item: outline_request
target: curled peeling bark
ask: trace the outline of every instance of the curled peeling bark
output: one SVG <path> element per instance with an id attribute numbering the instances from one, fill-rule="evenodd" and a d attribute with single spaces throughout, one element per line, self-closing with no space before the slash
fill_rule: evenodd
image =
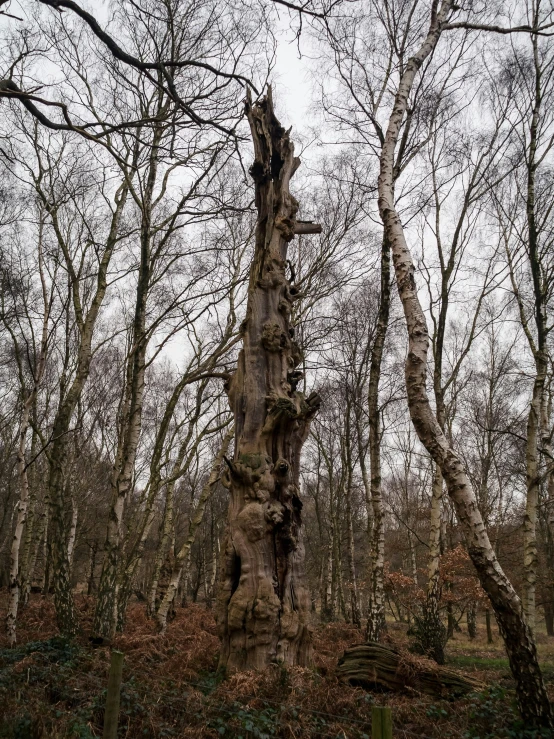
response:
<path id="1" fill-rule="evenodd" d="M 235 421 L 235 452 L 222 481 L 231 492 L 227 530 L 222 550 L 222 561 L 217 608 L 217 618 L 222 644 L 220 666 L 228 670 L 265 668 L 271 661 L 291 665 L 308 665 L 311 660 L 311 639 L 308 621 L 310 604 L 303 571 L 304 552 L 301 535 L 301 501 L 299 495 L 299 469 L 301 448 L 307 436 L 311 419 L 319 407 L 319 397 L 314 392 L 306 398 L 295 388 L 302 375 L 297 369 L 303 354 L 294 339 L 290 313 L 296 293 L 286 276 L 287 246 L 297 232 L 307 233 L 296 220 L 298 204 L 289 191 L 289 183 L 300 164 L 289 136 L 274 114 L 270 88 L 265 98 L 253 105 L 249 96 L 245 107 L 254 142 L 255 158 L 250 172 L 254 180 L 258 214 L 254 258 L 251 266 L 246 317 L 241 327 L 243 342 L 237 368 L 226 387 Z M 310 224 L 310 232 L 317 232 L 315 224 Z"/>

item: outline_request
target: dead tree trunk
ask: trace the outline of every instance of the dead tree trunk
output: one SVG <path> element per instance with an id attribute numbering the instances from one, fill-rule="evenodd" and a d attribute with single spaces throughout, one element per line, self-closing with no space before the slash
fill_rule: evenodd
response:
<path id="1" fill-rule="evenodd" d="M 306 398 L 295 388 L 302 374 L 295 369 L 303 359 L 291 325 L 291 306 L 298 292 L 286 277 L 287 246 L 296 233 L 317 233 L 320 227 L 295 221 L 298 204 L 289 191 L 289 181 L 300 164 L 289 136 L 275 117 L 270 88 L 266 97 L 252 105 L 249 98 L 246 109 L 254 143 L 255 159 L 250 171 L 254 180 L 258 214 L 254 256 L 250 271 L 246 317 L 241 327 L 243 343 L 236 370 L 226 387 L 235 421 L 235 453 L 222 482 L 231 490 L 228 521 L 222 556 L 221 578 L 217 606 L 217 617 L 222 643 L 220 666 L 228 670 L 263 668 L 273 661 L 291 665 L 307 665 L 311 658 L 311 641 L 308 623 L 310 603 L 303 572 L 304 550 L 301 537 L 301 501 L 299 495 L 299 469 L 301 449 L 320 401 L 315 392 Z"/>

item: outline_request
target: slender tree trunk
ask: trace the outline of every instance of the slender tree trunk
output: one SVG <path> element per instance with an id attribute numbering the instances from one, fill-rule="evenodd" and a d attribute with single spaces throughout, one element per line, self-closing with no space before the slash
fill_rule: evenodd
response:
<path id="1" fill-rule="evenodd" d="M 48 554 L 49 507 L 45 499 L 45 509 L 42 518 L 42 537 L 38 541 L 35 556 L 35 565 L 38 558 L 41 544 L 42 544 L 43 570 L 41 584 L 41 588 L 43 595 L 47 595 L 49 593 L 50 585 L 50 570 Z"/>
<path id="2" fill-rule="evenodd" d="M 380 457 L 380 428 L 379 411 L 373 419 L 370 428 L 371 497 L 373 518 L 371 565 L 370 600 L 366 635 L 368 640 L 379 641 L 386 629 L 384 590 L 384 557 L 385 553 L 384 510 L 382 499 L 381 470 Z"/>
<path id="3" fill-rule="evenodd" d="M 71 503 L 72 513 L 69 531 L 68 541 L 67 548 L 67 553 L 70 570 L 71 571 L 73 560 L 74 551 L 76 539 L 78 516 L 78 509 L 75 500 L 72 499 Z"/>
<path id="4" fill-rule="evenodd" d="M 29 396 L 25 401 L 18 431 L 19 444 L 18 442 L 17 462 L 19 483 L 19 500 L 17 506 L 16 524 L 12 543 L 10 559 L 9 600 L 6 620 L 7 636 L 9 646 L 14 646 L 16 642 L 16 625 L 21 585 L 19 557 L 21 543 L 27 518 L 29 499 L 29 483 L 26 468 L 25 452 L 26 448 L 26 438 L 29 425 L 29 419 L 33 397 Z"/>
<path id="5" fill-rule="evenodd" d="M 348 494 L 347 511 L 347 558 L 350 583 L 350 600 L 352 623 L 361 629 L 361 620 L 355 563 L 354 542 L 354 538 L 351 503 L 351 490 Z"/>
<path id="6" fill-rule="evenodd" d="M 432 491 L 430 524 L 429 547 L 428 582 L 428 590 L 427 597 L 429 605 L 433 604 L 434 609 L 438 614 L 438 605 L 440 598 L 440 565 L 441 543 L 441 523 L 443 487 L 443 479 L 441 471 L 439 467 L 435 465 L 433 478 Z"/>
<path id="7" fill-rule="evenodd" d="M 417 562 L 416 549 L 414 539 L 412 532 L 409 529 L 407 535 L 409 548 L 410 560 L 411 574 L 413 581 L 416 586 L 418 585 L 418 573 Z"/>
<path id="8" fill-rule="evenodd" d="M 173 507 L 174 491 L 174 485 L 169 484 L 167 488 L 162 527 L 162 536 L 156 554 L 152 579 L 148 601 L 148 611 L 153 616 L 156 611 L 156 601 L 160 574 L 164 560 L 168 552 L 174 525 Z"/>
<path id="9" fill-rule="evenodd" d="M 321 617 L 323 621 L 329 622 L 333 619 L 332 606 L 332 600 L 333 594 L 332 590 L 333 570 L 333 552 L 332 539 L 328 546 L 325 570 L 323 575 L 321 601 Z"/>
<path id="10" fill-rule="evenodd" d="M 208 599 L 207 605 L 211 610 L 213 603 L 217 579 L 219 554 L 220 550 L 218 537 L 212 527 L 212 541 L 211 564 Z M 212 524 L 213 522 L 213 513 L 212 515 Z"/>
<path id="11" fill-rule="evenodd" d="M 102 569 L 98 589 L 98 594 L 92 631 L 98 637 L 110 640 L 124 617 L 126 602 L 122 608 L 119 603 L 121 583 L 121 553 L 124 510 L 132 484 L 138 445 L 141 431 L 148 336 L 146 330 L 146 315 L 151 276 L 151 251 L 152 229 L 151 221 L 158 168 L 158 150 L 163 128 L 159 124 L 154 130 L 153 139 L 150 150 L 147 174 L 141 199 L 140 258 L 129 356 L 127 360 L 123 401 L 121 405 L 118 434 L 118 446 L 111 479 L 112 499 L 107 528 Z M 130 594 L 131 585 L 125 582 L 123 589 Z"/>
<path id="12" fill-rule="evenodd" d="M 98 542 L 94 541 L 90 549 L 89 573 L 87 580 L 87 595 L 91 595 L 94 593 L 95 585 L 94 579 L 97 553 L 98 549 Z"/>
<path id="13" fill-rule="evenodd" d="M 37 495 L 30 480 L 29 482 L 30 491 L 29 496 L 29 505 L 27 513 L 27 519 L 24 531 L 23 547 L 21 555 L 20 596 L 20 602 L 22 606 L 27 604 L 30 592 L 34 570 L 35 557 L 34 554 L 39 545 L 40 529 L 38 525 L 40 519 L 37 513 Z"/>
<path id="14" fill-rule="evenodd" d="M 340 612 L 347 623 L 351 622 L 349 611 L 348 613 L 347 604 L 344 594 L 344 583 L 343 579 L 342 562 L 339 558 L 339 564 L 337 572 L 337 592 Z"/>
<path id="15" fill-rule="evenodd" d="M 225 436 L 221 447 L 214 461 L 208 480 L 204 486 L 193 514 L 190 519 L 186 538 L 175 558 L 167 589 L 160 603 L 156 613 L 156 620 L 159 628 L 162 632 L 166 629 L 168 613 L 174 602 L 180 583 L 184 567 L 189 558 L 191 548 L 194 543 L 196 532 L 203 519 L 205 508 L 219 479 L 221 465 L 234 434 L 234 430 L 232 427 Z"/>
<path id="16" fill-rule="evenodd" d="M 544 416 L 545 402 L 545 384 L 548 364 L 547 347 L 547 300 L 545 282 L 542 269 L 536 214 L 536 188 L 537 154 L 543 94 L 542 89 L 542 72 L 537 37 L 532 35 L 534 70 L 534 97 L 528 144 L 526 206 L 527 227 L 529 262 L 532 280 L 534 300 L 533 312 L 537 334 L 535 343 L 528 328 L 526 332 L 535 361 L 535 379 L 527 426 L 526 464 L 527 490 L 527 497 L 524 521 L 524 609 L 531 632 L 535 629 L 535 610 L 537 569 L 538 563 L 536 533 L 537 511 L 540 483 L 539 455 L 538 444 L 541 427 L 546 420 Z M 547 428 L 543 432 L 548 435 Z"/>
<path id="17" fill-rule="evenodd" d="M 347 537 L 347 560 L 350 582 L 350 600 L 352 623 L 361 629 L 361 619 L 356 569 L 355 564 L 355 549 L 352 504 L 352 478 L 353 464 L 352 459 L 351 416 L 351 410 L 350 403 L 348 400 L 346 412 L 346 430 L 344 442 L 344 453 L 343 457 L 346 468 L 345 483 L 346 513 Z"/>
<path id="18" fill-rule="evenodd" d="M 19 488 L 19 500 L 17 506 L 16 522 L 10 554 L 9 596 L 6 623 L 8 644 L 13 647 L 16 642 L 16 624 L 22 585 L 26 586 L 23 574 L 27 572 L 31 533 L 28 524 L 29 504 L 31 498 L 26 460 L 27 437 L 32 413 L 36 409 L 35 405 L 46 363 L 48 339 L 49 303 L 43 267 L 42 249 L 43 227 L 43 217 L 39 225 L 38 250 L 38 266 L 42 290 L 43 312 L 42 328 L 37 363 L 34 369 L 34 382 L 29 392 L 25 391 L 25 379 L 18 342 L 10 326 L 7 327 L 14 341 L 14 348 L 18 364 L 20 384 L 24 400 L 18 430 L 17 465 Z M 26 535 L 26 545 L 23 560 L 20 563 L 20 552 L 24 534 Z"/>
<path id="19" fill-rule="evenodd" d="M 340 547 L 338 520 L 336 505 L 332 512 L 333 517 L 332 530 L 332 544 L 333 548 L 332 555 L 332 570 L 330 612 L 330 619 L 335 620 L 340 609 L 340 588 L 339 586 L 341 577 L 340 572 L 341 568 Z"/>
<path id="20" fill-rule="evenodd" d="M 371 572 L 369 609 L 366 633 L 367 640 L 378 641 L 386 629 L 384 589 L 384 513 L 382 501 L 382 486 L 380 448 L 381 442 L 379 400 L 379 382 L 384 348 L 390 313 L 390 245 L 384 233 L 381 251 L 381 276 L 380 299 L 374 344 L 372 348 L 368 392 L 369 441 L 370 461 L 372 522 L 371 551 Z"/>
<path id="21" fill-rule="evenodd" d="M 181 606 L 186 606 L 188 602 L 188 599 L 191 588 L 190 557 L 190 549 L 189 552 L 186 556 L 182 568 L 182 583 L 181 587 L 182 589 L 182 593 Z"/>
<path id="22" fill-rule="evenodd" d="M 441 619 L 439 606 L 441 595 L 440 569 L 442 518 L 443 478 L 440 468 L 435 464 L 433 476 L 430 521 L 428 572 L 428 581 L 425 614 L 425 629 L 429 642 L 426 646 L 430 657 L 441 665 L 445 663 L 444 646 L 444 629 Z M 447 638 L 452 638 L 453 634 L 451 619 L 451 606 L 449 602 Z"/>
<path id="23" fill-rule="evenodd" d="M 468 605 L 467 614 L 467 622 L 468 634 L 471 639 L 475 639 L 477 635 L 477 605 L 475 600 Z"/>
<path id="24" fill-rule="evenodd" d="M 229 401 L 235 418 L 235 453 L 226 477 L 230 492 L 230 503 L 217 610 L 217 619 L 222 641 L 220 666 L 228 670 L 262 668 L 275 661 L 290 665 L 308 665 L 311 660 L 311 641 L 309 625 L 309 595 L 304 583 L 301 502 L 299 495 L 300 452 L 319 404 L 319 397 L 314 393 L 306 399 L 295 389 L 300 377 L 295 368 L 303 360 L 290 321 L 292 302 L 296 295 L 285 274 L 288 243 L 300 229 L 305 233 L 310 231 L 296 222 L 297 203 L 289 191 L 289 181 L 301 162 L 295 157 L 289 136 L 274 116 L 271 94 L 269 90 L 267 96 L 253 107 L 248 101 L 247 109 L 255 150 L 255 162 L 250 170 L 255 182 L 258 214 L 254 258 L 251 266 L 246 319 L 243 324 L 243 347 L 239 355 L 237 370 L 228 384 Z"/>
<path id="25" fill-rule="evenodd" d="M 524 572 L 523 607 L 529 628 L 534 632 L 536 617 L 536 586 L 538 562 L 537 541 L 537 511 L 540 483 L 540 476 L 538 442 L 540 430 L 541 406 L 543 401 L 544 387 L 546 376 L 546 363 L 536 361 L 537 367 L 527 424 L 526 455 L 526 471 L 527 491 L 523 533 L 524 561 Z"/>
<path id="26" fill-rule="evenodd" d="M 492 644 L 493 642 L 492 630 L 491 625 L 491 613 L 489 608 L 487 607 L 485 612 L 486 620 L 487 642 L 488 644 Z"/>
<path id="27" fill-rule="evenodd" d="M 119 225 L 129 189 L 123 184 L 118 190 L 115 197 L 116 205 L 111 219 L 110 230 L 98 269 L 95 292 L 88 311 L 84 314 L 81 302 L 81 287 L 79 278 L 73 267 L 72 259 L 67 249 L 55 211 L 51 213 L 53 225 L 68 266 L 74 309 L 79 330 L 79 344 L 77 354 L 77 370 L 68 391 L 60 400 L 52 431 L 52 444 L 49 456 L 48 499 L 49 511 L 49 528 L 48 537 L 49 549 L 48 566 L 54 580 L 54 596 L 58 629 L 70 637 L 77 632 L 78 625 L 71 587 L 67 542 L 68 538 L 67 505 L 64 476 L 66 471 L 68 451 L 68 436 L 72 418 L 89 375 L 92 356 L 92 341 L 97 319 L 107 288 L 107 274 L 111 259 L 119 234 Z"/>
<path id="28" fill-rule="evenodd" d="M 546 418 L 542 425 L 544 437 L 542 443 L 548 460 L 547 483 L 546 531 L 546 562 L 548 577 L 548 582 L 546 588 L 545 621 L 548 636 L 554 636 L 554 465 L 553 448 L 549 437 L 545 433 L 548 427 L 548 420 L 550 416 L 550 401 L 546 414 Z"/>
<path id="29" fill-rule="evenodd" d="M 34 466 L 27 471 L 29 488 L 29 505 L 24 533 L 23 548 L 21 556 L 21 581 L 20 602 L 22 606 L 26 605 L 29 599 L 36 561 L 36 557 L 42 536 L 42 519 L 37 510 L 38 506 L 37 493 L 38 483 L 37 476 L 33 474 Z M 33 461 L 38 455 L 38 436 L 33 428 L 30 452 L 30 457 Z M 36 421 L 36 401 L 33 408 L 34 421 Z"/>
<path id="30" fill-rule="evenodd" d="M 429 337 L 424 313 L 418 298 L 415 280 L 415 268 L 400 219 L 395 207 L 393 192 L 394 152 L 416 74 L 435 47 L 452 6 L 450 0 L 445 0 L 439 5 L 434 2 L 429 31 L 420 48 L 408 61 L 400 80 L 388 126 L 383 148 L 378 186 L 380 214 L 390 241 L 399 295 L 402 303 L 408 332 L 409 346 L 405 369 L 408 403 L 413 423 L 420 439 L 441 471 L 465 535 L 468 551 L 478 573 L 481 583 L 495 610 L 515 680 L 520 710 L 524 719 L 535 725 L 552 727 L 551 709 L 539 666 L 535 642 L 524 615 L 520 599 L 499 564 L 482 521 L 475 495 L 463 466 L 441 429 L 433 412 L 428 398 L 426 384 Z"/>

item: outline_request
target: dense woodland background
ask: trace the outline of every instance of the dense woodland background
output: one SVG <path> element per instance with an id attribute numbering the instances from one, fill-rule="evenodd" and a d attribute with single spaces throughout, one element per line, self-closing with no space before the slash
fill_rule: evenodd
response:
<path id="1" fill-rule="evenodd" d="M 35 596 L 51 594 L 61 571 L 74 595 L 105 599 L 105 614 L 96 614 L 93 633 L 125 630 L 125 608 L 143 605 L 162 631 L 182 605 L 197 603 L 210 610 L 217 596 L 229 494 L 221 479 L 233 452 L 233 419 L 225 389 L 241 346 L 257 217 L 250 167 L 254 156 L 243 104 L 249 83 L 255 100 L 272 78 L 276 52 L 301 56 L 312 94 L 308 119 L 290 133 L 303 163 L 290 186 L 300 205 L 298 219 L 322 224 L 321 235 L 298 235 L 288 246 L 287 278 L 296 291 L 291 318 L 299 351 L 293 390 L 319 394 L 322 402 L 304 446 L 300 475 L 306 575 L 314 625 L 340 621 L 363 630 L 380 586 L 389 630 L 405 623 L 424 650 L 444 661 L 436 639 L 425 643 L 425 605 L 430 592 L 438 594 L 441 646 L 461 630 L 499 643 L 494 616 L 466 551 L 464 534 L 436 466 L 415 432 L 408 410 L 404 372 L 408 337 L 390 259 L 383 261 L 383 229 L 376 199 L 379 162 L 399 80 L 426 33 L 435 3 L 401 0 L 346 2 L 295 9 L 285 3 L 250 0 L 123 0 L 88 8 L 132 61 L 121 56 L 69 2 L 0 2 L 3 40 L 0 59 L 0 584 L 8 616 L 8 639 L 15 644 L 18 621 Z M 430 334 L 428 392 L 441 428 L 465 466 L 498 560 L 520 596 L 532 632 L 554 638 L 553 290 L 554 284 L 554 7 L 549 0 L 453 6 L 440 42 L 419 69 L 401 128 L 393 175 L 396 206 L 416 265 L 416 283 Z M 384 341 L 375 408 L 370 383 L 378 337 Z M 279 83 L 272 90 L 277 115 L 287 129 L 291 102 L 279 96 Z M 380 308 L 388 291 L 391 305 L 384 335 Z M 372 442 L 380 461 L 380 480 L 371 461 Z"/>

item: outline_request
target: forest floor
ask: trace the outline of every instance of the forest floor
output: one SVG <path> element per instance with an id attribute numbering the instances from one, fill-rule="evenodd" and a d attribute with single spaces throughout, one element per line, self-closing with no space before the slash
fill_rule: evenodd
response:
<path id="1" fill-rule="evenodd" d="M 480 625 L 477 638 L 472 641 L 461 633 L 447 644 L 448 665 L 489 685 L 488 690 L 451 701 L 416 694 L 373 693 L 338 683 L 334 669 L 345 648 L 363 641 L 362 633 L 344 622 L 316 626 L 314 634 L 315 669 L 274 669 L 264 673 L 243 673 L 222 681 L 216 670 L 219 644 L 212 613 L 198 604 L 179 609 L 164 635 L 157 634 L 142 605 L 137 604 L 130 607 L 126 632 L 113 644 L 125 653 L 119 736 L 134 739 L 141 737 L 268 739 L 279 736 L 288 739 L 368 739 L 371 735 L 371 705 L 391 705 L 395 739 L 504 739 L 528 738 L 542 736 L 526 730 L 517 720 L 512 681 L 501 640 L 496 634 L 494 644 L 487 646 L 484 625 Z M 0 636 L 0 737 L 31 739 L 42 737 L 74 737 L 82 739 L 101 736 L 109 661 L 109 649 L 92 647 L 86 635 L 90 633 L 93 599 L 77 596 L 84 635 L 70 642 L 57 636 L 52 601 L 35 595 L 21 613 L 18 647 L 8 650 L 4 635 Z M 539 654 L 550 694 L 554 700 L 554 641 L 539 633 Z M 407 645 L 406 625 L 390 623 L 391 641 L 398 646 Z M 5 594 L 0 594 L 0 619 L 4 617 Z"/>

